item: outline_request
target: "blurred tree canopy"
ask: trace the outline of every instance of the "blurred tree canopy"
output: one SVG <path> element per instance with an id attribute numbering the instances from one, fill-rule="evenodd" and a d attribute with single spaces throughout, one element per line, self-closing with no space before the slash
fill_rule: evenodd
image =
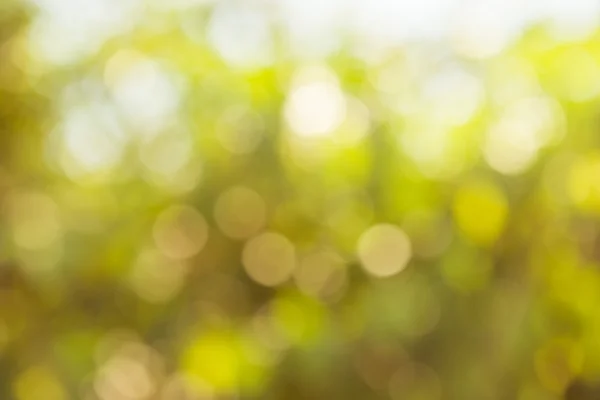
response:
<path id="1" fill-rule="evenodd" d="M 454 46 L 416 41 L 379 50 L 347 34 L 338 50 L 323 57 L 296 57 L 281 29 L 276 23 L 263 32 L 253 13 L 246 21 L 270 46 L 255 47 L 219 27 L 219 6 L 199 5 L 182 10 L 148 6 L 132 26 L 123 16 L 93 14 L 90 21 L 105 19 L 116 27 L 97 42 L 67 35 L 71 20 L 50 30 L 44 12 L 17 1 L 2 1 L 0 15 L 0 398 L 20 400 L 351 399 L 506 399 L 531 400 L 600 398 L 600 222 L 600 32 L 564 40 L 543 23 L 529 28 L 521 38 L 497 54 L 481 56 L 469 41 Z"/>

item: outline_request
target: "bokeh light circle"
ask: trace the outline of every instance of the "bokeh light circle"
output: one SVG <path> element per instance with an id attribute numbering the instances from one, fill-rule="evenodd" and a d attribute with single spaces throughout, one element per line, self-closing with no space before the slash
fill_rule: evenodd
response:
<path id="1" fill-rule="evenodd" d="M 295 250 L 293 244 L 283 235 L 273 232 L 266 232 L 249 240 L 243 249 L 242 260 L 245 271 L 252 280 L 264 286 L 276 286 L 285 282 L 290 278 L 296 264 L 295 257 Z"/>
<path id="2" fill-rule="evenodd" d="M 174 205 L 162 212 L 156 219 L 153 229 L 153 236 L 157 248 L 167 256 L 174 259 L 184 259 L 192 257 L 201 251 L 208 239 L 208 225 L 204 217 L 195 209 L 190 206 L 184 205 Z"/>
<path id="3" fill-rule="evenodd" d="M 264 201 L 258 193 L 251 189 L 240 186 L 235 186 L 224 191 L 218 198 L 215 205 L 214 212 L 215 219 L 220 230 L 227 236 L 234 239 L 240 239 L 247 238 L 255 234 L 264 226 L 266 219 L 266 206 Z"/>
<path id="4" fill-rule="evenodd" d="M 362 234 L 359 240 L 357 249 L 359 258 L 364 269 L 370 274 L 379 277 L 385 277 L 393 275 L 403 270 L 407 266 L 412 254 L 411 241 L 403 230 L 396 226 L 391 224 L 379 224 L 372 227 Z"/>

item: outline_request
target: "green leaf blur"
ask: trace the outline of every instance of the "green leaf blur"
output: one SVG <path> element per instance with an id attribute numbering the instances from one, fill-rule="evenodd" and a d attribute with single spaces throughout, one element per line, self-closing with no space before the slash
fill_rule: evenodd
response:
<path id="1" fill-rule="evenodd" d="M 57 24 L 48 8 L 61 0 L 1 1 L 0 10 L 0 399 L 31 400 L 385 399 L 400 400 L 489 400 L 600 399 L 600 30 L 562 37 L 550 22 L 535 23 L 497 52 L 470 35 L 445 42 L 417 40 L 384 47 L 342 30 L 336 50 L 308 55 L 297 52 L 285 27 L 263 16 L 273 12 L 271 2 L 152 1 L 88 2 L 91 11 L 74 10 L 70 18 Z M 239 30 L 223 31 L 219 18 L 240 24 Z M 94 37 L 73 35 L 75 25 Z"/>

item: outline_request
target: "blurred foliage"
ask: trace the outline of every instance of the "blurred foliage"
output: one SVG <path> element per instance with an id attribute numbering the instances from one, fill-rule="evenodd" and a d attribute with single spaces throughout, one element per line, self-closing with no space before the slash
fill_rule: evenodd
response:
<path id="1" fill-rule="evenodd" d="M 600 223 L 600 31 L 578 40 L 562 40 L 543 25 L 531 27 L 510 49 L 483 59 L 440 46 L 417 43 L 393 47 L 375 58 L 361 58 L 350 35 L 342 50 L 310 63 L 291 54 L 280 31 L 271 32 L 273 56 L 266 62 L 242 66 L 226 59 L 202 34 L 213 10 L 205 5 L 186 11 L 185 18 L 174 12 L 151 12 L 133 29 L 114 35 L 73 62 L 57 63 L 31 45 L 36 12 L 13 0 L 0 3 L 0 255 L 0 398 L 22 400 L 247 399 L 508 399 L 600 399 Z"/>

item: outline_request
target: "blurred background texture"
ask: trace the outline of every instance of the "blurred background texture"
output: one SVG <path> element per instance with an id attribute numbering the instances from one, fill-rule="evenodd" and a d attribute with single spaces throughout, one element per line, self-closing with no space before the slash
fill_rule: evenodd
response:
<path id="1" fill-rule="evenodd" d="M 600 400 L 600 1 L 591 0 L 0 0 L 0 400 L 348 400 Z"/>

